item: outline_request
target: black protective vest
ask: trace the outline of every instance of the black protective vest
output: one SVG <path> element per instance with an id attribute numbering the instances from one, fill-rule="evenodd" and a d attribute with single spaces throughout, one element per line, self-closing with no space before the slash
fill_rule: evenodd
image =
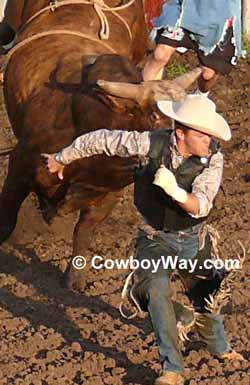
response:
<path id="1" fill-rule="evenodd" d="M 140 165 L 135 174 L 135 204 L 140 212 L 149 224 L 158 230 L 172 231 L 183 230 L 204 221 L 208 217 L 204 217 L 196 219 L 192 217 L 166 194 L 162 188 L 153 184 L 155 173 L 162 163 L 174 173 L 179 186 L 190 193 L 192 190 L 192 184 L 194 180 L 205 168 L 209 166 L 210 157 L 205 164 L 201 162 L 201 158 L 197 156 L 188 157 L 176 170 L 172 170 L 170 146 L 170 136 L 173 130 L 165 130 L 152 133 L 150 149 L 148 154 L 149 160 L 146 166 Z M 212 139 L 211 148 L 213 154 L 218 151 L 218 142 Z"/>

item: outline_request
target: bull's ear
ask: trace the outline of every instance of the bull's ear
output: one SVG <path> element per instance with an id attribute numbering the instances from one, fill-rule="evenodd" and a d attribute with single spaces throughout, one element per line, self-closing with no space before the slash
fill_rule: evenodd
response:
<path id="1" fill-rule="evenodd" d="M 107 101 L 108 100 L 110 104 L 110 108 L 111 108 L 113 112 L 122 113 L 124 113 L 132 108 L 134 106 L 131 106 L 132 102 L 130 100 L 126 99 L 119 100 L 119 99 L 111 95 L 107 95 L 106 93 L 105 97 Z"/>
<path id="2" fill-rule="evenodd" d="M 184 89 L 186 90 L 200 75 L 202 72 L 201 68 L 196 68 L 191 71 L 174 79 L 173 80 L 174 83 L 180 86 Z"/>

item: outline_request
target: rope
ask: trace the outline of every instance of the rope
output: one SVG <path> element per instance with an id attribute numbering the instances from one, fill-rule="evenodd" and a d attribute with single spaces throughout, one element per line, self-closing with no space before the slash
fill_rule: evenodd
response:
<path id="1" fill-rule="evenodd" d="M 121 297 L 121 301 L 119 305 L 119 310 L 121 315 L 126 319 L 132 319 L 136 317 L 138 313 L 140 314 L 144 314 L 143 313 L 138 302 L 134 296 L 132 291 L 134 286 L 134 284 L 130 290 L 128 288 L 130 284 L 134 274 L 136 270 L 133 270 L 126 278 L 124 286 L 122 290 Z M 129 298 L 130 295 L 131 301 L 136 308 L 137 310 L 133 313 L 130 315 L 126 315 L 123 310 L 123 307 L 125 300 Z"/>
<path id="2" fill-rule="evenodd" d="M 7 56 L 7 60 L 11 60 L 10 59 L 15 52 L 19 49 L 33 41 L 39 39 L 43 37 L 60 34 L 75 36 L 87 39 L 91 41 L 93 41 L 103 46 L 108 50 L 113 53 L 117 52 L 109 45 L 97 39 L 86 34 L 84 34 L 80 32 L 60 29 L 58 30 L 53 30 L 39 33 L 32 36 L 24 40 L 17 44 L 8 52 Z"/>
<path id="3" fill-rule="evenodd" d="M 65 34 L 79 37 L 84 38 L 99 44 L 112 53 L 117 53 L 111 46 L 103 42 L 102 40 L 107 40 L 109 37 L 109 23 L 104 11 L 108 11 L 115 15 L 119 20 L 121 20 L 126 27 L 129 34 L 131 40 L 132 38 L 132 34 L 130 28 L 128 24 L 117 12 L 126 8 L 133 4 L 136 0 L 131 0 L 125 5 L 112 8 L 106 5 L 103 0 L 63 0 L 58 3 L 58 1 L 51 1 L 49 5 L 36 13 L 31 17 L 27 20 L 20 30 L 19 33 L 31 22 L 45 12 L 50 11 L 54 12 L 58 8 L 63 6 L 79 4 L 85 4 L 93 5 L 96 12 L 99 18 L 101 23 L 101 27 L 100 36 L 101 40 L 80 32 L 67 30 L 63 29 L 57 29 L 45 32 L 41 32 L 29 37 L 18 43 L 9 51 L 7 57 L 8 61 L 16 51 L 31 42 L 40 38 L 57 34 Z"/>
<path id="4" fill-rule="evenodd" d="M 38 17 L 45 12 L 50 11 L 54 11 L 58 8 L 69 5 L 93 5 L 96 12 L 100 20 L 101 24 L 100 38 L 103 40 L 109 39 L 109 34 L 110 30 L 108 20 L 104 12 L 110 12 L 114 15 L 124 24 L 127 30 L 131 40 L 132 36 L 131 30 L 128 24 L 117 12 L 118 11 L 123 10 L 127 8 L 133 4 L 136 0 L 130 0 L 128 3 L 121 6 L 111 8 L 105 4 L 104 0 L 63 0 L 59 2 L 58 1 L 52 2 L 46 7 L 45 7 L 36 13 L 27 20 L 21 30 L 25 27 L 32 21 Z"/>

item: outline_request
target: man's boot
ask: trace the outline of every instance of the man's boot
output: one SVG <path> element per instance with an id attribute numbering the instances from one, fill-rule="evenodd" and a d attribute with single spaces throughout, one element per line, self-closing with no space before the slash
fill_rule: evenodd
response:
<path id="1" fill-rule="evenodd" d="M 10 44 L 14 39 L 15 37 L 15 32 L 8 24 L 5 20 L 2 20 L 0 23 L 0 45 L 3 46 Z"/>
<path id="2" fill-rule="evenodd" d="M 222 354 L 215 354 L 215 358 L 216 357 L 222 360 L 240 361 L 244 361 L 245 360 L 243 356 L 239 353 L 234 350 L 231 350 Z"/>
<path id="3" fill-rule="evenodd" d="M 184 378 L 180 373 L 168 371 L 163 371 L 161 376 L 156 379 L 155 384 L 156 385 L 184 385 Z"/>

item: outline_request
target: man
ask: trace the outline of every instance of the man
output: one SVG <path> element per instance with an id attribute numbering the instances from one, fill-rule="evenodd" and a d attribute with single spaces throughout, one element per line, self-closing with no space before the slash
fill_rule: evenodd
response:
<path id="1" fill-rule="evenodd" d="M 171 0 L 165 2 L 161 16 L 154 20 L 154 31 L 156 35 L 155 39 L 157 46 L 153 54 L 149 58 L 143 70 L 143 78 L 145 81 L 158 79 L 162 78 L 164 66 L 167 65 L 171 57 L 176 50 L 180 50 L 184 48 L 193 50 L 197 53 L 202 69 L 202 73 L 198 81 L 199 91 L 203 93 L 209 92 L 217 81 L 219 74 L 227 75 L 237 63 L 237 56 L 241 56 L 241 0 Z"/>
<path id="2" fill-rule="evenodd" d="M 207 270 L 202 267 L 202 260 L 211 257 L 211 244 L 209 238 L 200 236 L 204 233 L 204 221 L 210 212 L 221 182 L 223 167 L 223 156 L 214 137 L 228 141 L 231 137 L 230 129 L 223 117 L 216 113 L 214 103 L 202 95 L 189 95 L 184 102 L 161 101 L 157 103 L 162 113 L 173 119 L 174 129 L 155 132 L 118 131 L 100 130 L 88 133 L 77 138 L 72 144 L 56 154 L 43 154 L 47 159 L 47 166 L 50 172 L 57 172 L 59 178 L 63 180 L 63 170 L 66 165 L 77 159 L 103 153 L 112 156 L 130 157 L 136 155 L 141 158 L 141 166 L 137 171 L 135 181 L 135 202 L 146 223 L 139 232 L 137 243 L 137 259 L 158 259 L 162 256 L 175 255 L 188 261 L 198 259 L 200 264 L 196 271 L 191 272 L 178 270 L 181 277 L 185 283 L 187 294 L 199 316 L 199 325 L 197 329 L 210 351 L 221 358 L 242 359 L 239 354 L 231 350 L 224 331 L 222 320 L 207 310 L 205 298 L 218 289 L 223 278 L 221 273 L 213 269 Z M 156 272 L 139 268 L 134 274 L 133 296 L 143 310 L 148 310 L 157 339 L 164 371 L 156 381 L 156 385 L 184 385 L 183 370 L 183 360 L 178 345 L 175 311 L 171 298 L 169 283 L 173 269 L 160 266 Z"/>

